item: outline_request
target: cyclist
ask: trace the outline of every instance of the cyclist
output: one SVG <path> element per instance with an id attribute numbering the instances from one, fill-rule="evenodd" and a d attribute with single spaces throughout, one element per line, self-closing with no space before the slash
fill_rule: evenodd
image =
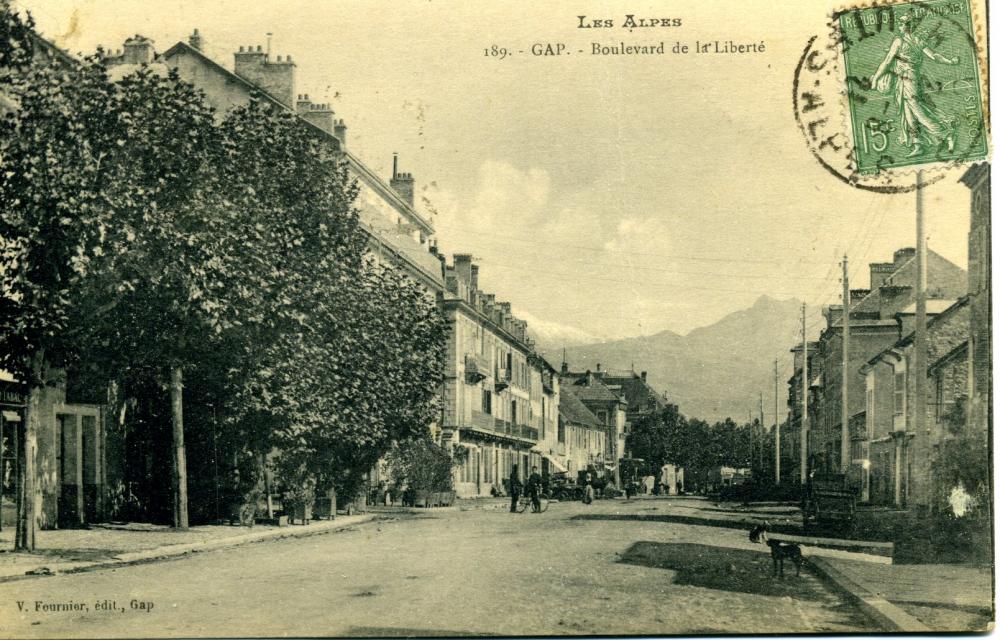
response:
<path id="1" fill-rule="evenodd" d="M 533 512 L 537 513 L 541 511 L 541 502 L 540 498 L 542 487 L 542 479 L 538 472 L 537 466 L 532 466 L 532 472 L 527 481 L 526 487 L 526 491 L 532 502 L 532 508 Z"/>

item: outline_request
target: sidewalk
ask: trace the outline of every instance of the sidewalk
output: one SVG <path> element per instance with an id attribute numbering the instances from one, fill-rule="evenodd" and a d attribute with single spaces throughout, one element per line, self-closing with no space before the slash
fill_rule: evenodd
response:
<path id="1" fill-rule="evenodd" d="M 6 527 L 0 534 L 0 582 L 35 576 L 74 572 L 152 560 L 282 538 L 301 537 L 331 532 L 375 519 L 375 514 L 339 516 L 334 520 L 313 521 L 308 525 L 292 525 L 284 527 L 258 525 L 252 528 L 218 525 L 192 527 L 186 531 L 176 531 L 167 526 L 138 523 L 93 525 L 88 529 L 46 530 L 37 532 L 36 552 L 30 553 L 12 553 L 14 530 Z"/>
<path id="2" fill-rule="evenodd" d="M 879 618 L 898 631 L 922 631 L 955 632 L 984 631 L 992 626 L 992 577 L 989 567 L 950 564 L 888 565 L 838 558 L 810 558 L 810 562 L 820 575 L 856 600 L 869 614 Z"/>

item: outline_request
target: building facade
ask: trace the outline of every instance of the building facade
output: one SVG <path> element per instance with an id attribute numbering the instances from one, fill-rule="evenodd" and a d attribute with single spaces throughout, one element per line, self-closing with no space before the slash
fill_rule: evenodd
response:
<path id="1" fill-rule="evenodd" d="M 605 432 L 604 466 L 612 475 L 615 486 L 621 487 L 620 462 L 625 457 L 625 445 L 628 432 L 626 419 L 628 404 L 620 389 L 614 389 L 603 382 L 601 374 L 590 371 L 576 373 L 569 371 L 567 363 L 562 363 L 560 374 L 564 391 L 572 386 L 571 391 L 595 417 Z"/>
<path id="2" fill-rule="evenodd" d="M 558 414 L 560 403 L 560 381 L 550 366 L 534 352 L 532 342 L 527 335 L 527 324 L 512 314 L 510 304 L 480 290 L 478 284 L 478 265 L 473 264 L 471 255 L 459 253 L 445 271 L 447 291 L 442 298 L 442 306 L 450 327 L 443 395 L 444 407 L 441 425 L 441 443 L 455 452 L 461 462 L 456 471 L 455 485 L 459 497 L 485 496 L 509 490 L 508 480 L 514 470 L 523 481 L 534 467 L 550 472 L 566 467 L 556 455 L 549 452 L 551 444 L 558 442 Z"/>
<path id="3" fill-rule="evenodd" d="M 866 379 L 858 372 L 873 357 L 896 343 L 901 335 L 901 322 L 905 322 L 905 311 L 915 303 L 916 265 L 914 248 L 906 248 L 895 251 L 892 263 L 874 263 L 870 265 L 870 289 L 851 291 L 849 310 L 851 338 L 848 364 L 849 380 L 843 381 L 842 305 L 831 305 L 824 310 L 826 325 L 818 341 L 817 421 L 810 423 L 810 458 L 819 472 L 837 472 L 841 471 L 842 405 L 841 395 L 843 383 L 848 385 L 848 435 L 859 444 L 863 439 L 863 419 L 860 415 L 865 409 Z M 929 249 L 927 255 L 927 286 L 928 308 L 948 306 L 940 301 L 953 301 L 965 294 L 967 283 L 965 271 Z M 861 480 L 860 460 L 851 460 L 848 469 L 855 483 Z M 853 418 L 856 431 L 849 430 Z M 858 451 L 853 442 L 848 450 Z"/>
<path id="4" fill-rule="evenodd" d="M 597 418 L 577 396 L 573 385 L 566 385 L 561 388 L 559 411 L 559 429 L 557 451 L 563 458 L 570 478 L 575 480 L 581 471 L 594 470 L 602 470 L 606 469 L 607 431 Z"/>

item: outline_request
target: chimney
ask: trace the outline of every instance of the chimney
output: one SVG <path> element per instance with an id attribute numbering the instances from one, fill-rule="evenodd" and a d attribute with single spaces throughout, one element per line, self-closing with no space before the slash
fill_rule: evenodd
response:
<path id="1" fill-rule="evenodd" d="M 152 62 L 154 58 L 154 44 L 152 40 L 139 34 L 137 34 L 124 42 L 124 51 L 122 63 L 127 64 L 148 64 Z"/>
<path id="2" fill-rule="evenodd" d="M 852 305 L 864 298 L 870 293 L 870 289 L 850 289 L 850 304 Z"/>
<path id="3" fill-rule="evenodd" d="M 897 269 L 905 262 L 911 258 L 914 258 L 916 254 L 915 248 L 907 247 L 895 251 L 893 257 L 894 268 Z"/>
<path id="4" fill-rule="evenodd" d="M 456 273 L 461 280 L 468 285 L 471 284 L 472 278 L 472 254 L 455 254 L 453 257 L 453 267 Z"/>
<path id="5" fill-rule="evenodd" d="M 598 363 L 596 365 L 596 370 L 597 372 L 601 372 L 601 365 L 602 364 Z"/>
<path id="6" fill-rule="evenodd" d="M 647 373 L 646 371 L 642 371 L 640 375 L 642 381 L 645 382 L 647 378 Z"/>
<path id="7" fill-rule="evenodd" d="M 203 39 L 199 32 L 198 28 L 194 28 L 193 33 L 189 37 L 189 45 L 194 48 L 200 51 L 203 49 Z"/>
<path id="8" fill-rule="evenodd" d="M 561 364 L 561 373 L 563 374 L 567 374 L 568 372 L 568 363 L 564 361 Z"/>
<path id="9" fill-rule="evenodd" d="M 471 287 L 474 289 L 478 289 L 478 278 L 479 266 L 474 264 L 471 267 Z"/>
<path id="10" fill-rule="evenodd" d="M 895 269 L 895 263 L 870 263 L 870 289 L 873 290 L 879 289 L 888 277 Z"/>
<path id="11" fill-rule="evenodd" d="M 334 133 L 334 124 L 333 111 L 329 108 L 329 104 L 313 104 L 306 93 L 298 96 L 296 104 L 296 112 L 305 120 L 331 134 Z"/>
<path id="12" fill-rule="evenodd" d="M 347 126 L 342 118 L 334 121 L 334 134 L 336 138 L 340 141 L 342 148 L 347 146 L 346 145 Z"/>
<path id="13" fill-rule="evenodd" d="M 294 87 L 295 83 L 295 64 L 290 56 L 285 57 L 279 56 L 272 62 L 270 55 L 259 46 L 241 47 L 234 55 L 234 70 L 236 74 L 256 85 L 261 89 L 289 107 L 298 107 L 293 101 L 295 97 Z"/>
<path id="14" fill-rule="evenodd" d="M 393 175 L 390 181 L 390 185 L 411 208 L 414 204 L 414 195 L 413 178 L 410 173 L 398 173 L 398 155 L 394 153 L 393 160 Z"/>

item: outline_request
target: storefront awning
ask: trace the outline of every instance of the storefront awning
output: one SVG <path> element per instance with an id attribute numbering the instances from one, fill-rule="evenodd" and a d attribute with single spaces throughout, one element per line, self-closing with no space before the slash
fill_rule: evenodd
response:
<path id="1" fill-rule="evenodd" d="M 542 454 L 556 470 L 561 473 L 565 473 L 569 470 L 553 456 L 546 454 Z"/>
<path id="2" fill-rule="evenodd" d="M 2 411 L 2 416 L 5 422 L 21 422 L 21 417 L 19 413 L 12 411 Z"/>

